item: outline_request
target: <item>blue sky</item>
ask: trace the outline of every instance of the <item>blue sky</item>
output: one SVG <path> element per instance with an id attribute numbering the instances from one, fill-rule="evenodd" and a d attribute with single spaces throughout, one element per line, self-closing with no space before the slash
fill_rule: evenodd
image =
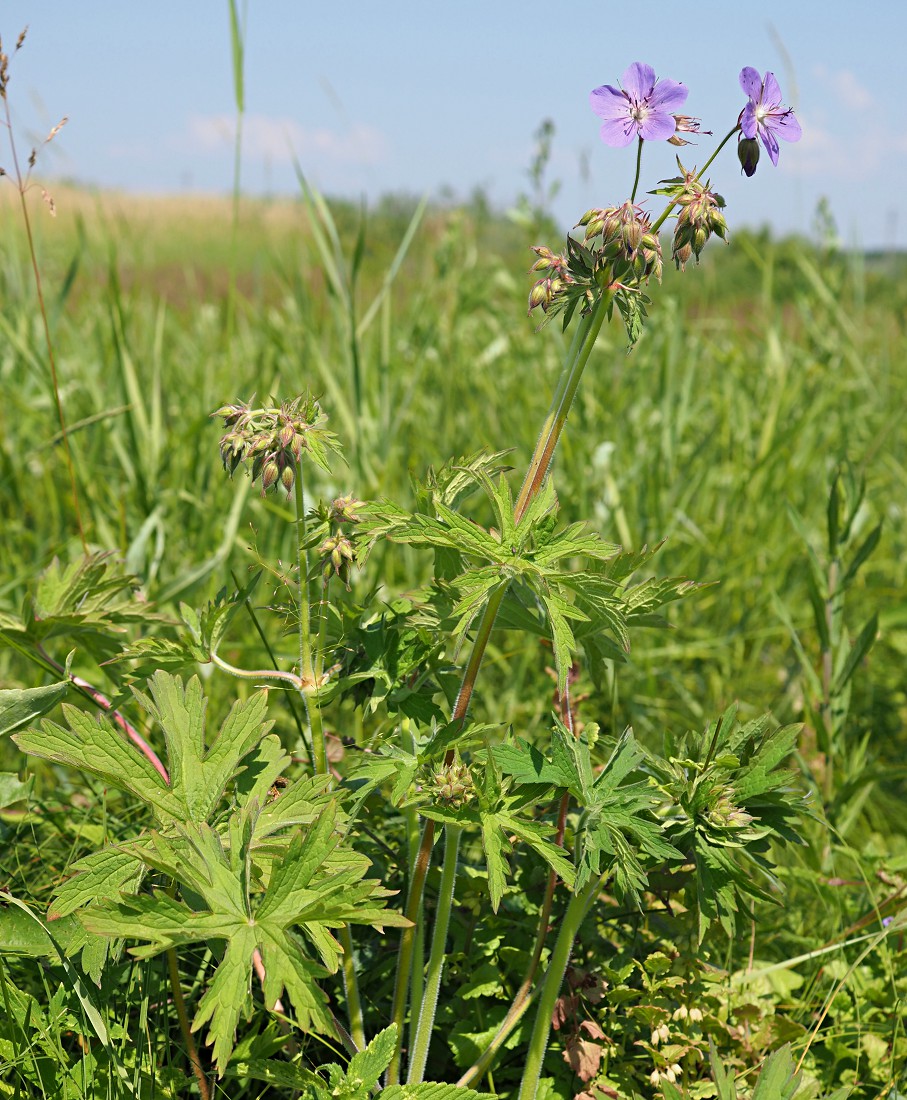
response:
<path id="1" fill-rule="evenodd" d="M 385 191 L 439 194 L 445 185 L 461 196 L 482 185 L 496 205 L 506 208 L 525 186 L 535 130 L 546 117 L 557 127 L 550 173 L 563 184 L 554 211 L 566 229 L 589 207 L 623 201 L 632 184 L 633 152 L 604 147 L 587 100 L 592 87 L 617 81 L 629 63 L 641 59 L 690 88 L 687 110 L 716 135 L 681 153 L 688 165 L 702 163 L 745 103 L 736 78 L 743 65 L 774 71 L 805 132 L 799 145 L 783 145 L 778 169 L 764 155 L 754 178 L 743 178 L 730 146 L 712 169 L 712 185 L 727 198 L 729 226 L 770 224 L 780 232 L 812 232 L 817 202 L 826 195 L 845 245 L 907 247 L 907 129 L 900 123 L 907 3 L 883 0 L 856 6 L 837 0 L 769 0 L 758 5 L 585 2 L 558 4 L 536 0 L 460 0 L 456 3 L 280 0 L 248 0 L 243 187 L 251 193 L 294 193 L 293 154 L 313 181 L 329 194 L 374 198 Z M 17 130 L 39 140 L 63 114 L 71 120 L 38 162 L 41 174 L 144 193 L 230 190 L 234 108 L 227 0 L 107 0 L 5 0 L 0 6 L 0 31 L 7 52 L 24 24 L 31 26 L 25 48 L 13 60 L 10 96 Z M 671 146 L 652 143 L 645 151 L 642 182 L 646 188 L 675 171 Z"/>

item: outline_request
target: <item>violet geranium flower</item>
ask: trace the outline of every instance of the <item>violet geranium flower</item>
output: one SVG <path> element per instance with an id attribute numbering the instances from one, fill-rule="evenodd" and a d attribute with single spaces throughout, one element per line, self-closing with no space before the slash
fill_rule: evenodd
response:
<path id="1" fill-rule="evenodd" d="M 643 140 L 669 140 L 675 132 L 676 124 L 674 115 L 686 101 L 688 90 L 683 83 L 666 79 L 656 81 L 654 68 L 641 62 L 635 62 L 627 68 L 622 77 L 623 90 L 606 84 L 590 92 L 590 107 L 603 121 L 600 131 L 601 139 L 611 147 L 625 147 L 638 135 Z"/>
<path id="2" fill-rule="evenodd" d="M 790 142 L 797 142 L 802 134 L 801 127 L 791 108 L 782 107 L 782 93 L 773 72 L 767 72 L 762 79 L 757 70 L 751 67 L 744 67 L 739 76 L 740 86 L 750 99 L 740 115 L 740 125 L 744 139 L 752 140 L 759 136 L 773 164 L 777 167 L 779 151 L 778 136 Z M 744 170 L 751 176 L 755 170 L 755 162 L 751 171 Z"/>

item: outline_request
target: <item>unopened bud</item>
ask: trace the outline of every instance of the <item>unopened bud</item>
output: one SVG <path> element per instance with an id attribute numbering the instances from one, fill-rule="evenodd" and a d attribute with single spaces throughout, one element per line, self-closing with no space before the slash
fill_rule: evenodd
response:
<path id="1" fill-rule="evenodd" d="M 280 475 L 281 471 L 276 460 L 272 459 L 264 463 L 261 475 L 262 492 L 267 492 L 275 483 Z"/>
<path id="2" fill-rule="evenodd" d="M 738 142 L 737 152 L 743 171 L 747 177 L 753 176 L 756 170 L 760 155 L 760 149 L 758 141 L 754 138 L 741 138 Z"/>
<path id="3" fill-rule="evenodd" d="M 293 488 L 295 481 L 295 469 L 293 465 L 289 464 L 282 469 L 280 477 L 281 483 L 288 496 L 289 496 Z"/>
<path id="4" fill-rule="evenodd" d="M 364 506 L 364 502 L 355 498 L 352 494 L 343 497 L 339 497 L 332 501 L 329 512 L 329 521 L 340 524 L 347 523 L 353 524 L 359 523 L 361 519 L 357 511 Z"/>
<path id="5" fill-rule="evenodd" d="M 538 282 L 532 287 L 529 297 L 529 312 L 540 306 L 546 313 L 552 299 L 550 279 L 543 279 Z"/>

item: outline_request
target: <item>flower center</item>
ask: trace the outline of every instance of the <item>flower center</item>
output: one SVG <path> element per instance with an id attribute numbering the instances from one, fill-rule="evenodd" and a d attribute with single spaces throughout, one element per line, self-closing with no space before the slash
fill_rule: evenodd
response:
<path id="1" fill-rule="evenodd" d="M 640 123 L 645 122 L 651 112 L 649 107 L 644 104 L 638 104 L 630 108 L 630 116 L 635 122 Z"/>
<path id="2" fill-rule="evenodd" d="M 755 116 L 757 123 L 762 123 L 769 114 L 768 108 L 761 104 L 755 108 Z"/>

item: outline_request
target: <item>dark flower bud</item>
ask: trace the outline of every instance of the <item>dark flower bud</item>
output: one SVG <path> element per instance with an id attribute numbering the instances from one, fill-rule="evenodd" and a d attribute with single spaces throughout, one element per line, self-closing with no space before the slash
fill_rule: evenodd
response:
<path id="1" fill-rule="evenodd" d="M 754 138 L 740 138 L 738 141 L 738 158 L 741 164 L 743 171 L 747 177 L 753 176 L 756 170 L 760 154 L 760 149 L 758 141 Z"/>

